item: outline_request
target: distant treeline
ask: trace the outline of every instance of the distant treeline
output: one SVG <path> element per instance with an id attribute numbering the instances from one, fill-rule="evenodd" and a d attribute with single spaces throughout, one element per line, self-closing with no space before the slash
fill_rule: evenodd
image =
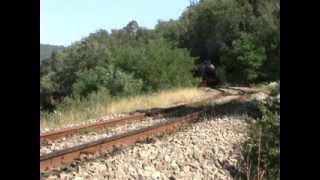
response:
<path id="1" fill-rule="evenodd" d="M 279 79 L 280 65 L 280 11 L 279 0 L 266 0 L 262 1 L 252 0 L 201 0 L 196 3 L 192 3 L 182 14 L 178 20 L 160 21 L 153 30 L 140 27 L 136 21 L 129 22 L 124 28 L 110 31 L 100 30 L 52 55 L 48 60 L 44 61 L 41 67 L 41 108 L 46 109 L 52 109 L 66 98 L 84 98 L 93 93 L 102 92 L 114 96 L 127 96 L 169 88 L 194 85 L 198 82 L 192 75 L 191 71 L 195 64 L 207 59 L 212 61 L 218 69 L 218 75 L 223 82 L 234 83 L 270 81 Z"/>
<path id="2" fill-rule="evenodd" d="M 56 51 L 60 51 L 64 48 L 63 46 L 59 46 L 44 44 L 40 44 L 40 61 L 47 59 L 49 59 L 51 56 L 52 52 Z"/>

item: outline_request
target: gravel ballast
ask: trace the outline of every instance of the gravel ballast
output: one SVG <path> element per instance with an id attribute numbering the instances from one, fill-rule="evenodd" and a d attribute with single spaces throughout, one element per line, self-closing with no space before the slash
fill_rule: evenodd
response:
<path id="1" fill-rule="evenodd" d="M 91 132 L 84 134 L 77 134 L 70 137 L 66 137 L 44 144 L 40 146 L 40 156 L 57 151 L 68 148 L 78 145 L 97 140 L 113 136 L 118 134 L 137 129 L 151 126 L 161 122 L 165 122 L 171 119 L 161 118 L 153 118 L 147 117 L 142 121 L 136 122 L 134 121 L 130 123 L 116 127 L 114 127 L 104 131 L 95 132 Z M 218 103 L 222 103 L 236 98 L 239 96 L 228 96 L 221 99 L 216 100 L 215 102 Z"/>
<path id="2" fill-rule="evenodd" d="M 145 179 L 232 179 L 229 170 L 235 167 L 240 157 L 240 144 L 245 141 L 247 124 L 245 120 L 246 116 L 226 116 L 207 119 L 195 124 L 191 127 L 185 129 L 174 134 L 157 139 L 151 143 L 136 144 L 117 153 L 82 163 L 69 172 L 60 171 L 57 175 L 51 175 L 48 179 Z"/>
<path id="3" fill-rule="evenodd" d="M 240 151 L 241 144 L 247 139 L 246 132 L 248 124 L 246 122 L 248 116 L 232 115 L 226 115 L 219 117 L 213 117 L 206 119 L 172 135 L 167 135 L 159 139 L 157 137 L 154 142 L 138 144 L 119 151 L 115 154 L 111 154 L 75 165 L 71 168 L 61 170 L 48 174 L 43 174 L 43 178 L 49 175 L 49 179 L 75 179 L 79 180 L 84 179 L 219 179 L 233 179 L 230 173 L 236 169 L 236 165 L 241 158 Z M 249 100 L 253 100 L 264 101 L 267 95 L 261 92 L 250 95 Z M 89 139 L 85 142 L 107 137 L 104 132 L 102 136 L 96 133 L 91 133 L 92 139 L 79 135 L 78 138 L 83 139 Z M 237 98 L 240 96 L 234 95 L 215 101 L 218 103 L 223 103 Z M 75 142 L 69 146 L 79 144 L 80 139 L 75 139 Z M 55 148 L 48 150 L 52 152 Z"/>
<path id="4" fill-rule="evenodd" d="M 158 123 L 167 121 L 169 119 L 161 118 L 152 118 L 148 117 L 143 120 L 143 121 L 128 123 L 124 125 L 119 126 L 110 128 L 103 131 L 95 132 L 91 132 L 84 134 L 77 134 L 70 137 L 65 138 L 65 137 L 48 143 L 40 146 L 40 156 L 60 150 L 76 146 L 82 144 L 90 142 L 109 137 L 137 129 L 146 127 L 151 126 Z"/>

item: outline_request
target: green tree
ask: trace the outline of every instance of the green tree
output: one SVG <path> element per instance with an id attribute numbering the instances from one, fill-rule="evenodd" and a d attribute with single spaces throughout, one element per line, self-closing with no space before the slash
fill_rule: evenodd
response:
<path id="1" fill-rule="evenodd" d="M 223 76 L 230 82 L 236 82 L 240 83 L 249 82 L 255 82 L 260 74 L 260 70 L 263 64 L 266 60 L 266 56 L 264 47 L 257 45 L 257 41 L 254 36 L 250 34 L 242 33 L 239 39 L 234 41 L 231 48 L 226 49 L 226 51 L 229 52 L 222 55 L 222 63 L 225 71 L 222 73 L 226 73 Z"/>
<path id="2" fill-rule="evenodd" d="M 280 67 L 280 11 L 279 0 L 254 1 L 250 0 L 200 0 L 199 2 L 191 4 L 183 13 L 178 21 L 159 22 L 155 30 L 161 33 L 165 38 L 177 43 L 178 47 L 189 49 L 193 57 L 200 57 L 196 63 L 209 59 L 217 66 L 221 79 L 231 82 L 275 80 L 279 79 Z M 238 52 L 238 49 L 246 50 L 242 53 Z M 230 76 L 226 71 L 230 72 L 235 75 Z M 230 62 L 236 62 L 237 66 Z"/>
<path id="3" fill-rule="evenodd" d="M 191 75 L 191 70 L 193 63 L 193 59 L 186 49 L 177 48 L 173 43 L 160 37 L 158 33 L 144 28 L 140 28 L 135 22 L 130 22 L 127 26 L 119 30 L 115 30 L 110 34 L 104 30 L 99 30 L 80 41 L 74 43 L 63 51 L 51 56 L 47 63 L 41 70 L 41 86 L 43 90 L 44 101 L 52 100 L 43 103 L 54 105 L 67 97 L 74 97 L 78 99 L 84 98 L 103 89 L 107 90 L 112 96 L 125 96 L 137 94 L 144 92 L 155 91 L 161 89 L 192 85 L 195 81 Z M 53 100 L 56 103 L 52 104 Z"/>

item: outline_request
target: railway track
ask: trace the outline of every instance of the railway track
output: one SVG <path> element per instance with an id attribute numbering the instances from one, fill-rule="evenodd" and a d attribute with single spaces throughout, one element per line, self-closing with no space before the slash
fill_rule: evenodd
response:
<path id="1" fill-rule="evenodd" d="M 150 137 L 166 133 L 171 133 L 196 121 L 199 119 L 201 112 L 196 112 L 189 115 L 184 116 L 176 119 L 154 125 L 153 126 L 135 130 L 117 135 L 115 136 L 102 139 L 84 144 L 69 148 L 44 155 L 40 157 L 40 171 L 44 172 L 53 168 L 57 168 L 71 163 L 74 161 L 81 159 L 81 155 L 85 155 L 92 154 L 94 155 L 112 151 L 118 148 L 122 148 L 140 141 L 143 141 Z"/>
<path id="2" fill-rule="evenodd" d="M 102 122 L 94 123 L 92 124 L 79 126 L 70 128 L 66 128 L 56 131 L 52 132 L 42 133 L 40 135 L 40 142 L 41 144 L 47 142 L 47 141 L 51 141 L 64 137 L 70 136 L 74 134 L 80 133 L 89 130 L 97 130 L 102 129 L 107 127 L 111 127 L 127 123 L 128 122 L 135 120 L 142 120 L 145 116 L 145 114 L 143 113 L 135 113 L 125 117 L 117 118 L 110 120 Z"/>
<path id="3" fill-rule="evenodd" d="M 81 160 L 83 156 L 90 155 L 99 155 L 104 153 L 111 152 L 116 149 L 128 146 L 140 141 L 145 141 L 147 138 L 163 134 L 171 133 L 176 131 L 179 129 L 196 122 L 200 117 L 203 111 L 204 110 L 198 110 L 190 114 L 163 122 L 147 127 L 129 131 L 110 137 L 103 138 L 98 140 L 53 152 L 40 156 L 40 171 L 43 172 L 68 165 L 75 161 Z M 77 127 L 69 128 L 54 132 L 40 134 L 41 142 L 52 140 L 75 134 L 88 129 L 98 129 L 120 125 L 135 120 L 141 120 L 148 116 L 156 116 L 160 114 L 173 112 L 179 109 L 185 108 L 189 106 L 204 103 L 208 101 L 219 99 L 228 95 L 223 91 L 222 91 L 216 95 L 206 98 L 196 102 L 188 103 L 184 103 L 184 104 L 167 108 L 156 108 L 144 110 L 139 110 L 132 113 L 128 116 L 107 121 Z M 241 95 L 238 99 L 244 99 Z"/>
<path id="4" fill-rule="evenodd" d="M 146 116 L 150 116 L 154 117 L 159 115 L 162 114 L 169 113 L 177 110 L 182 109 L 190 105 L 194 105 L 223 97 L 225 95 L 224 91 L 217 94 L 217 95 L 206 98 L 196 102 L 189 102 L 175 106 L 170 107 L 166 108 L 155 108 L 140 110 L 138 110 L 134 112 L 129 113 L 129 115 L 125 117 L 122 117 L 109 120 L 96 123 L 94 123 L 87 125 L 83 125 L 75 127 L 61 129 L 57 131 L 42 133 L 40 133 L 40 143 L 42 144 L 47 142 L 50 141 L 56 140 L 60 138 L 69 136 L 83 132 L 108 128 L 125 124 L 129 122 L 134 121 L 143 120 Z"/>

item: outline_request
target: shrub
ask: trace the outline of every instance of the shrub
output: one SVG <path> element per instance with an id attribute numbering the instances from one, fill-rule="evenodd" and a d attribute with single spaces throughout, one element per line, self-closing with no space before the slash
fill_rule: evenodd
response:
<path id="1" fill-rule="evenodd" d="M 96 92 L 102 88 L 108 89 L 111 95 L 116 96 L 123 96 L 139 94 L 141 91 L 143 85 L 142 81 L 133 77 L 133 75 L 124 72 L 120 70 L 115 70 L 114 66 L 108 66 L 107 68 L 101 67 L 97 67 L 93 69 L 84 71 L 80 73 L 78 73 L 78 77 L 77 81 L 73 85 L 73 96 L 86 97 L 91 93 Z"/>
<path id="2" fill-rule="evenodd" d="M 244 160 L 240 164 L 241 173 L 240 173 L 238 178 L 249 179 L 256 179 L 260 180 L 265 179 L 280 179 L 280 106 L 279 102 L 276 98 L 272 98 L 267 101 L 267 104 L 261 104 L 260 109 L 263 114 L 262 118 L 257 121 L 256 123 L 252 124 L 249 133 L 249 140 L 243 144 L 243 150 Z"/>
<path id="3" fill-rule="evenodd" d="M 124 31 L 116 31 L 110 35 L 104 31 L 99 31 L 90 35 L 79 42 L 77 42 L 60 52 L 50 59 L 46 65 L 42 67 L 40 83 L 43 90 L 40 103 L 42 108 L 57 106 L 63 99 L 68 97 L 85 98 L 90 94 L 98 91 L 99 88 L 107 88 L 112 96 L 127 96 L 139 94 L 142 92 L 152 92 L 164 89 L 189 86 L 195 84 L 196 80 L 192 77 L 191 71 L 194 58 L 192 58 L 186 49 L 179 48 L 175 47 L 172 43 L 160 37 L 152 36 L 153 31 L 138 29 L 137 33 L 131 33 Z"/>
<path id="4" fill-rule="evenodd" d="M 228 82 L 236 82 L 240 83 L 245 82 L 255 82 L 260 76 L 260 69 L 266 60 L 265 49 L 257 44 L 257 39 L 253 36 L 251 34 L 241 33 L 240 39 L 233 41 L 231 48 L 225 48 L 224 51 L 228 51 L 228 53 L 224 53 L 221 58 L 222 66 L 225 70 L 224 74 Z"/>

